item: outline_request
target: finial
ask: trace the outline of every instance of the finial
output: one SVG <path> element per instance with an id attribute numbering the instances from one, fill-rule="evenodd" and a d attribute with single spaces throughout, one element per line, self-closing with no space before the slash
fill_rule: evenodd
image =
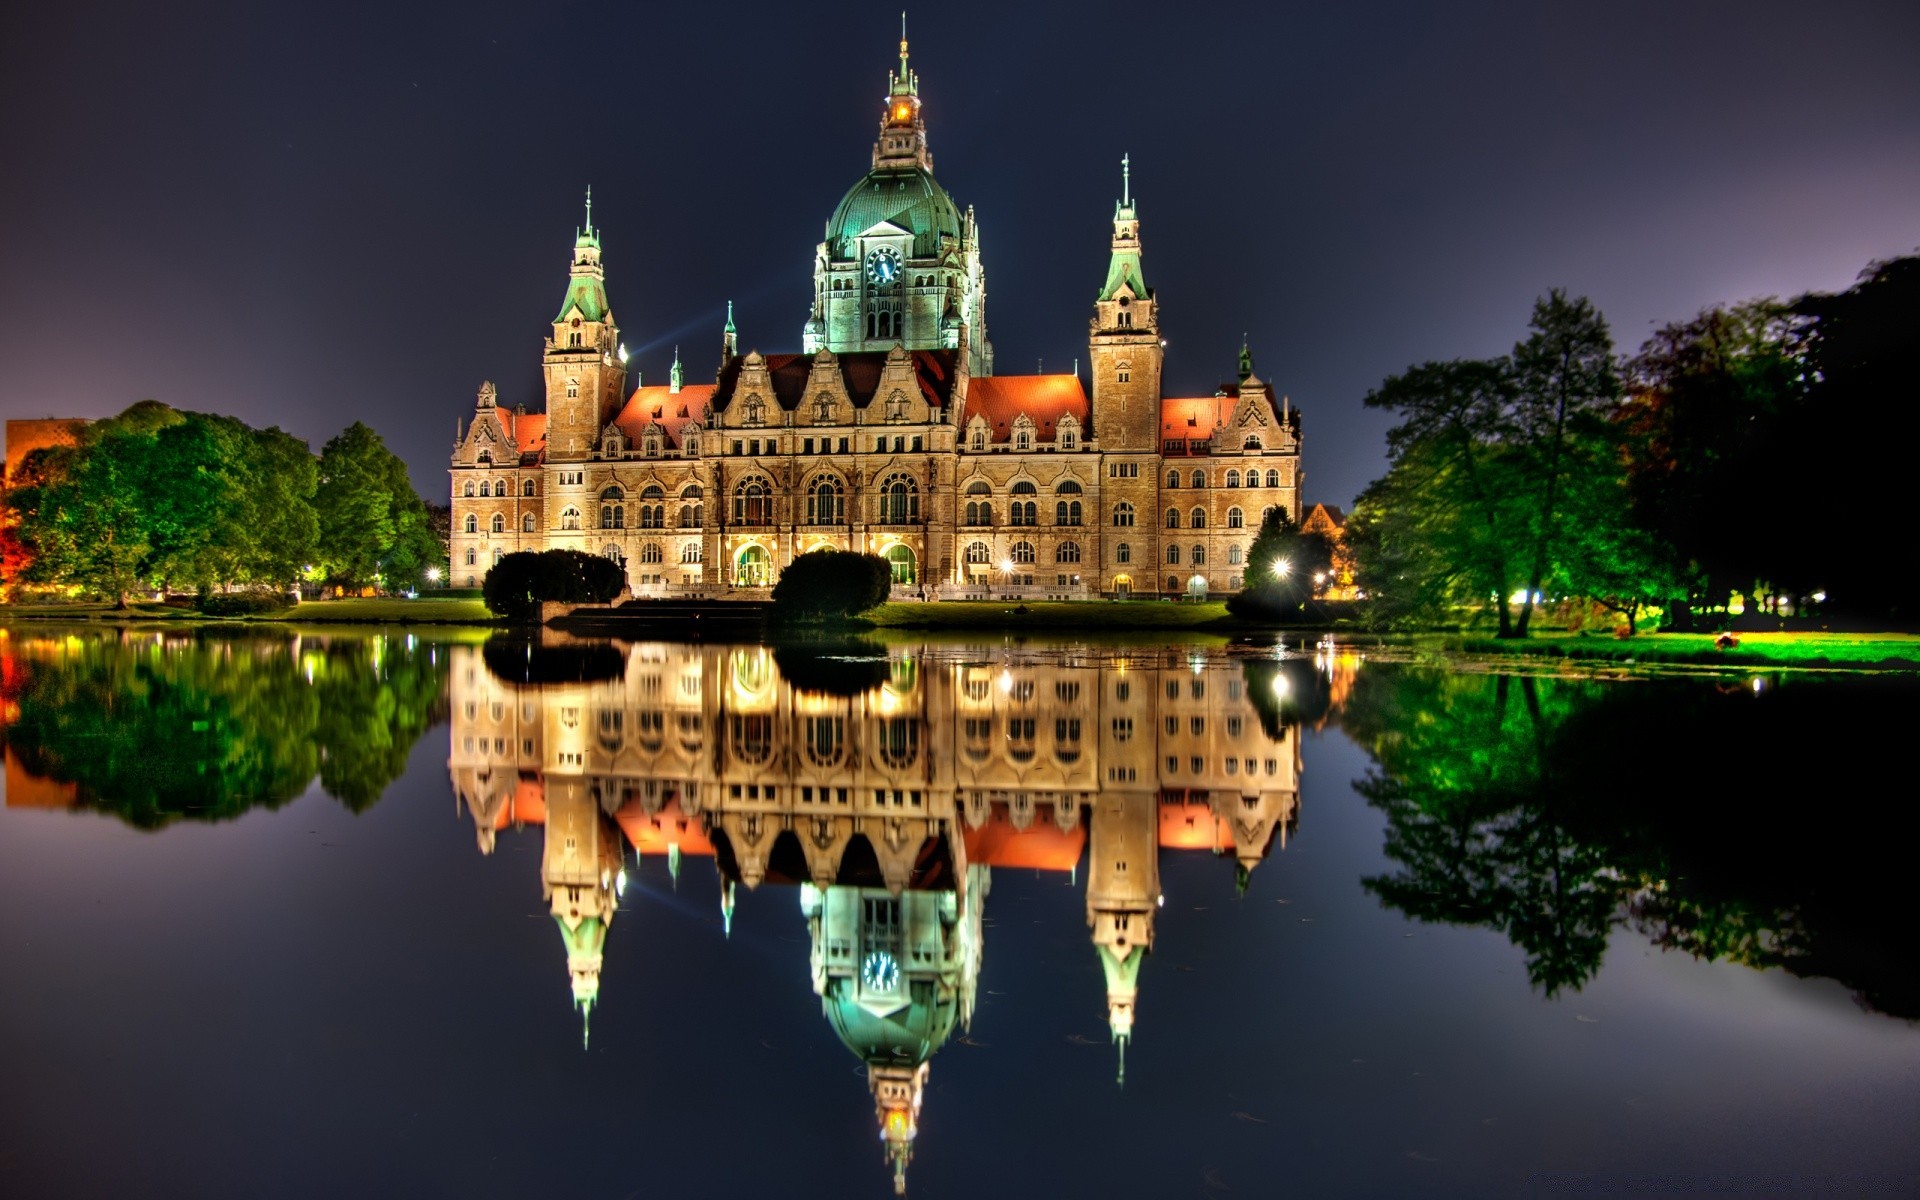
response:
<path id="1" fill-rule="evenodd" d="M 900 65 L 899 78 L 904 82 L 908 77 L 908 42 L 906 24 L 906 13 L 903 9 L 901 16 Z"/>
<path id="2" fill-rule="evenodd" d="M 593 233 L 592 210 L 592 190 L 590 184 L 586 190 L 585 221 L 585 228 L 587 233 L 590 237 Z"/>
<path id="3" fill-rule="evenodd" d="M 733 310 L 733 303 L 730 299 L 727 303 L 727 317 L 724 331 L 728 333 L 736 333 Z"/>
<path id="4" fill-rule="evenodd" d="M 1130 195 L 1130 154 L 1123 154 L 1122 162 L 1123 172 L 1123 206 L 1131 207 Z"/>
<path id="5" fill-rule="evenodd" d="M 1125 1074 L 1125 1049 L 1130 1039 L 1120 1037 L 1117 1041 L 1118 1047 L 1118 1060 L 1117 1083 L 1119 1087 L 1124 1088 Z"/>

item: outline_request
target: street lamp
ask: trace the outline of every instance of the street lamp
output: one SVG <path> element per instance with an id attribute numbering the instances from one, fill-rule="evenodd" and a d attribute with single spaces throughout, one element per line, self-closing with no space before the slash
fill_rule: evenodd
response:
<path id="1" fill-rule="evenodd" d="M 1010 592 L 1011 584 L 1011 576 L 1014 565 L 1012 558 L 1005 558 L 1000 564 L 1003 574 L 1003 591 Z"/>
<path id="2" fill-rule="evenodd" d="M 1285 558 L 1280 558 L 1275 560 L 1272 566 L 1272 570 L 1275 577 L 1284 579 L 1288 574 L 1290 570 L 1290 562 Z"/>

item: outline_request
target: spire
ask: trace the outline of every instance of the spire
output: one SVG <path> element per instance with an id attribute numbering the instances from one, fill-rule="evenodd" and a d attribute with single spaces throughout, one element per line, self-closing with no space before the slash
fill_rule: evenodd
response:
<path id="1" fill-rule="evenodd" d="M 723 935 L 730 940 L 731 927 L 735 905 L 734 896 L 734 886 L 731 880 L 723 879 L 721 889 L 721 907 L 723 919 Z"/>
<path id="2" fill-rule="evenodd" d="M 933 163 L 927 149 L 916 75 L 909 66 L 908 42 L 905 33 L 905 15 L 903 11 L 898 69 L 889 76 L 888 92 L 879 134 L 873 153 L 874 168 L 905 169 L 916 167 L 930 171 Z"/>
<path id="3" fill-rule="evenodd" d="M 1130 292 L 1133 300 L 1147 300 L 1152 294 L 1145 284 L 1141 266 L 1141 248 L 1139 239 L 1137 212 L 1131 193 L 1130 155 L 1122 155 L 1123 196 L 1115 205 L 1110 263 L 1106 281 L 1098 298 L 1103 301 L 1113 301 L 1125 286 Z M 1129 321 L 1129 327 L 1144 327 L 1144 323 Z"/>
<path id="4" fill-rule="evenodd" d="M 675 842 L 669 844 L 667 855 L 668 869 L 673 890 L 677 891 L 677 884 L 681 867 L 681 853 L 679 844 Z"/>
<path id="5" fill-rule="evenodd" d="M 587 185 L 585 201 L 585 231 L 590 237 L 593 233 L 592 206 L 592 192 L 591 185 Z"/>
<path id="6" fill-rule="evenodd" d="M 901 37 L 899 45 L 899 70 L 896 79 L 896 84 L 906 83 L 910 84 L 911 76 L 908 65 L 909 51 L 906 24 L 906 13 L 903 9 L 901 16 Z"/>
<path id="7" fill-rule="evenodd" d="M 723 331 L 723 341 L 722 366 L 737 354 L 737 331 L 735 326 L 733 310 L 733 303 L 730 299 L 727 303 L 727 315 Z"/>
<path id="8" fill-rule="evenodd" d="M 669 377 L 669 388 L 670 394 L 677 394 L 682 390 L 683 382 L 683 370 L 679 354 L 679 349 L 676 344 L 674 351 L 674 356 Z"/>

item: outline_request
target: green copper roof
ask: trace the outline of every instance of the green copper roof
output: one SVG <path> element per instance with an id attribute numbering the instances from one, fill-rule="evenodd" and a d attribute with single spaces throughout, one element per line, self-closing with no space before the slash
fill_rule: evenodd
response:
<path id="1" fill-rule="evenodd" d="M 1115 297 L 1124 283 L 1136 297 L 1144 297 L 1151 294 L 1144 282 L 1138 249 L 1121 250 L 1115 249 L 1111 256 L 1108 274 L 1099 296 L 1104 301 Z"/>
<path id="2" fill-rule="evenodd" d="M 911 1066 L 926 1062 L 951 1035 L 959 1012 L 959 996 L 954 988 L 923 979 L 909 983 L 909 1006 L 884 1016 L 877 1016 L 853 1001 L 853 980 L 837 979 L 830 983 L 822 1001 L 827 1019 L 844 1044 L 866 1063 Z"/>
<path id="3" fill-rule="evenodd" d="M 570 320 L 570 315 L 577 306 L 581 320 L 588 322 L 600 322 L 605 320 L 608 312 L 608 304 L 603 281 L 590 275 L 574 275 L 570 280 L 567 292 L 555 321 L 560 322 Z"/>
<path id="4" fill-rule="evenodd" d="M 832 255 L 844 261 L 856 255 L 855 237 L 885 220 L 913 234 L 912 257 L 933 257 L 943 235 L 959 240 L 963 229 L 961 216 L 950 197 L 925 169 L 917 167 L 907 170 L 874 170 L 845 195 L 826 227 L 825 237 Z"/>

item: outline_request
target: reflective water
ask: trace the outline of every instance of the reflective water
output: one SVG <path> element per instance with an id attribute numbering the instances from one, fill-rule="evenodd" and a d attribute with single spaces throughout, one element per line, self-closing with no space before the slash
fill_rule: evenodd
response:
<path id="1" fill-rule="evenodd" d="M 1626 681 L 1467 673 L 1247 645 L 1066 644 L 1002 639 L 809 647 L 431 641 L 412 636 L 237 636 L 16 629 L 0 642 L 7 804 L 0 816 L 0 1193 L 8 1196 L 671 1195 L 1069 1195 L 1908 1194 L 1920 1187 L 1920 987 L 1910 913 L 1911 788 L 1881 779 L 1911 726 L 1920 692 L 1909 680 L 1822 676 Z"/>

